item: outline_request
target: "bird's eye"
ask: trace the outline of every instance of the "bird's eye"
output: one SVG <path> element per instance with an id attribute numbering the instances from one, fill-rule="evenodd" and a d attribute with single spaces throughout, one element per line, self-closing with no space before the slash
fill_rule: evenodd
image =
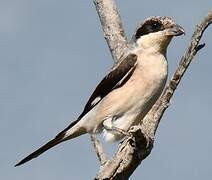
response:
<path id="1" fill-rule="evenodd" d="M 137 39 L 142 36 L 147 34 L 156 32 L 160 31 L 164 29 L 163 24 L 157 21 L 149 21 L 145 23 L 138 29 L 137 30 L 135 36 L 136 40 Z"/>
<path id="2" fill-rule="evenodd" d="M 157 30 L 161 28 L 161 24 L 157 22 L 155 22 L 151 24 L 152 31 L 153 30 Z"/>

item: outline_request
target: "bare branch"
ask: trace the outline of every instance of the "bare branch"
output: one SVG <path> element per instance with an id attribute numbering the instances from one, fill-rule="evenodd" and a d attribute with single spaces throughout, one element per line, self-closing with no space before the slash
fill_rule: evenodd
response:
<path id="1" fill-rule="evenodd" d="M 91 134 L 91 136 L 90 134 L 91 140 L 93 144 L 95 151 L 100 162 L 100 165 L 103 166 L 107 161 L 107 157 L 103 150 L 103 148 L 96 136 L 96 134 Z"/>
<path id="2" fill-rule="evenodd" d="M 172 97 L 179 83 L 193 58 L 196 54 L 204 45 L 199 45 L 200 40 L 205 30 L 212 22 L 212 11 L 209 11 L 208 15 L 197 25 L 187 50 L 184 56 L 182 57 L 178 67 L 172 78 L 165 89 L 163 94 L 159 100 L 155 104 L 150 111 L 143 120 L 141 126 L 137 126 L 133 127 L 131 131 L 134 137 L 130 138 L 126 138 L 120 145 L 117 152 L 114 156 L 112 160 L 108 161 L 100 170 L 95 180 L 109 179 L 118 180 L 122 180 L 128 179 L 137 167 L 150 153 L 153 147 L 154 139 L 156 130 L 163 115 L 166 109 L 168 108 L 170 100 Z"/>
<path id="3" fill-rule="evenodd" d="M 120 16 L 119 15 L 114 0 L 93 0 L 96 7 L 96 9 L 98 13 L 102 27 L 104 33 L 104 37 L 106 40 L 110 50 L 115 63 L 116 64 L 119 60 L 122 55 L 126 52 L 128 48 L 127 45 L 127 39 L 124 32 Z"/>

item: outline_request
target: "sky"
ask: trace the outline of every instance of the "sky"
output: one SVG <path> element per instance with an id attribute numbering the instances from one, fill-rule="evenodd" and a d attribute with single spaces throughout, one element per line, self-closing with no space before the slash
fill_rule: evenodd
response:
<path id="1" fill-rule="evenodd" d="M 62 180 L 69 179 L 78 180 L 94 178 L 99 169 L 99 164 L 88 134 L 61 144 L 30 162 L 20 167 L 14 167 L 15 163 L 52 138 L 78 116 L 82 110 L 87 100 L 97 84 L 109 70 L 113 63 L 109 50 L 103 36 L 98 17 L 92 1 L 72 0 L 0 0 L 0 120 L 1 124 L 0 131 L 1 152 L 0 157 L 0 179 L 9 180 L 23 180 L 27 179 L 34 180 L 41 179 Z M 158 179 L 190 179 L 195 180 L 212 178 L 212 155 L 212 138 L 211 133 L 212 121 L 211 117 L 212 105 L 212 83 L 211 79 L 212 55 L 212 26 L 206 30 L 202 40 L 207 45 L 195 57 L 171 101 L 171 105 L 165 113 L 157 131 L 155 143 L 152 152 L 135 171 L 131 179 L 143 179 L 147 180 Z M 173 1 L 167 0 L 155 1 L 151 0 L 147 1 L 136 0 L 132 1 L 125 1 L 117 0 L 117 5 L 129 40 L 136 25 L 147 17 L 155 15 L 167 16 L 171 17 L 186 30 L 186 35 L 174 38 L 168 48 L 169 76 L 173 73 L 188 44 L 195 26 L 207 13 L 212 7 L 212 0 L 183 0 Z M 106 150 L 111 156 L 117 144 L 106 144 Z"/>

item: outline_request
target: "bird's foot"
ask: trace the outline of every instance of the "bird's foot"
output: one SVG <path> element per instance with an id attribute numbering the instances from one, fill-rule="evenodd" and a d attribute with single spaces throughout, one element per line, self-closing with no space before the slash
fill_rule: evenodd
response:
<path id="1" fill-rule="evenodd" d="M 130 137 L 131 136 L 131 132 L 130 134 L 129 132 L 115 126 L 114 127 L 114 123 L 113 125 L 114 118 L 109 118 L 107 119 L 103 122 L 103 124 L 104 128 L 109 131 L 114 131 L 125 136 Z"/>

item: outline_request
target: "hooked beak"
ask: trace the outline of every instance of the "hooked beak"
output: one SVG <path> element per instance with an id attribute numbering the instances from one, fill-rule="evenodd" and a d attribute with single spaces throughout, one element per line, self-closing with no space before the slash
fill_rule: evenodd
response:
<path id="1" fill-rule="evenodd" d="M 184 34 L 185 36 L 185 30 L 179 25 L 177 24 L 171 27 L 166 30 L 166 35 L 171 36 L 179 36 Z"/>

